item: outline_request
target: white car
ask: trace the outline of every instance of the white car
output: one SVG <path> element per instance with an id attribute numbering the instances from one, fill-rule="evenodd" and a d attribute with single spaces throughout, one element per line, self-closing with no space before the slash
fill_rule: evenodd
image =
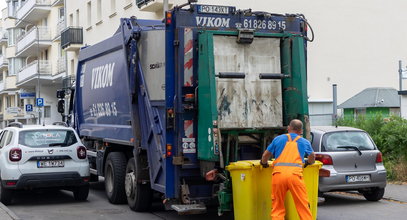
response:
<path id="1" fill-rule="evenodd" d="M 16 122 L 11 124 L 0 132 L 0 176 L 1 180 L 0 189 L 0 201 L 4 204 L 10 204 L 15 190 L 26 190 L 44 188 L 54 188 L 72 190 L 75 200 L 82 201 L 87 199 L 89 191 L 89 165 L 85 148 L 74 129 L 60 125 L 23 125 L 20 123 Z"/>

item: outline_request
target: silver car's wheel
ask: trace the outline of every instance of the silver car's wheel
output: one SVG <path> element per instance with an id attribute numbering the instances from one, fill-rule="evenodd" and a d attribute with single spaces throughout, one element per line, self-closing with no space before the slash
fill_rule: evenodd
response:
<path id="1" fill-rule="evenodd" d="M 384 188 L 373 188 L 368 191 L 364 191 L 363 194 L 363 196 L 367 199 L 365 200 L 372 201 L 377 201 L 383 198 L 385 190 Z"/>

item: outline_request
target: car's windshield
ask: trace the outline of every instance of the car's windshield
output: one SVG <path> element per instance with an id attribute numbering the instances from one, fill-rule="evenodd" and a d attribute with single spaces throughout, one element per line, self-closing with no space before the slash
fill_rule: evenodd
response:
<path id="1" fill-rule="evenodd" d="M 45 147 L 60 147 L 69 146 L 73 144 L 77 143 L 76 136 L 72 130 L 66 130 L 46 129 L 44 130 L 31 130 L 21 131 L 19 135 L 19 144 L 30 147 L 38 148 Z"/>
<path id="2" fill-rule="evenodd" d="M 355 150 L 355 147 L 361 151 L 366 150 L 371 150 L 375 149 L 375 145 L 371 140 L 367 133 L 358 131 L 345 131 L 341 132 L 334 132 L 325 134 L 323 138 L 323 144 L 325 151 L 338 151 Z"/>

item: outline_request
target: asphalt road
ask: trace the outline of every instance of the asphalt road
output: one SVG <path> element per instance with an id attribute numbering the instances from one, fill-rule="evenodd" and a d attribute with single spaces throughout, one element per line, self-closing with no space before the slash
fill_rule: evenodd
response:
<path id="1" fill-rule="evenodd" d="M 58 190 L 50 191 L 43 191 L 25 192 L 17 193 L 13 204 L 7 207 L 11 210 L 19 217 L 24 220 L 55 220 L 53 219 L 64 220 L 99 219 L 101 220 L 108 219 L 123 220 L 121 219 L 156 220 L 191 219 L 191 216 L 180 216 L 176 213 L 172 211 L 165 211 L 158 199 L 154 204 L 150 212 L 146 213 L 137 213 L 130 210 L 126 204 L 120 205 L 113 205 L 108 202 L 105 196 L 102 183 L 92 184 L 92 186 L 88 201 L 84 202 L 75 202 L 71 192 Z M 394 219 L 404 219 L 406 214 L 407 206 L 407 196 L 402 192 L 407 192 L 407 185 L 403 186 L 389 186 L 385 196 L 390 199 L 384 199 L 378 202 L 370 202 L 365 200 L 362 196 L 352 193 L 333 193 L 327 194 L 325 202 L 321 203 L 318 208 L 318 220 L 338 220 L 367 219 L 371 220 Z M 202 220 L 206 219 L 221 220 L 232 219 L 231 216 L 218 217 L 215 207 L 204 215 L 193 216 L 193 220 Z"/>

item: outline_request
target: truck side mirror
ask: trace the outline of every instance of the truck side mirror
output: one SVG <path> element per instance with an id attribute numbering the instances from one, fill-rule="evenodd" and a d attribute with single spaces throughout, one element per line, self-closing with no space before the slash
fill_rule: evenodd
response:
<path id="1" fill-rule="evenodd" d="M 59 113 L 64 113 L 65 111 L 65 101 L 63 100 L 59 100 L 58 103 L 57 109 Z"/>

